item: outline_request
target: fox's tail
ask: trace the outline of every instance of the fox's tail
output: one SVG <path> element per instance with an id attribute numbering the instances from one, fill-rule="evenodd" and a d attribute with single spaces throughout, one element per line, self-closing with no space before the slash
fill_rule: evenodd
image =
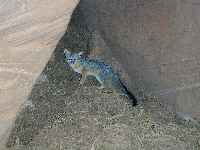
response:
<path id="1" fill-rule="evenodd" d="M 123 93 L 127 94 L 125 95 L 129 97 L 128 98 L 132 100 L 132 102 L 131 100 L 132 106 L 136 106 L 137 104 L 137 100 L 134 95 L 130 92 L 124 84 L 120 81 L 123 88 Z"/>

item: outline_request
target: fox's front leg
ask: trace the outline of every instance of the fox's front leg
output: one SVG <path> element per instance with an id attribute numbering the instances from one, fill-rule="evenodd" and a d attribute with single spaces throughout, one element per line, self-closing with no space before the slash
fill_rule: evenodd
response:
<path id="1" fill-rule="evenodd" d="M 80 84 L 83 85 L 87 77 L 87 73 L 86 69 L 83 68 L 81 72 L 82 78 L 81 76 Z"/>

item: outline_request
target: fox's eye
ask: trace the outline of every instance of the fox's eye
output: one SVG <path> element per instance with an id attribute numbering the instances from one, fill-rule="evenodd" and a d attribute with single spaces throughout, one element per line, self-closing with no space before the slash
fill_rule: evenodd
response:
<path id="1" fill-rule="evenodd" d="M 68 59 L 68 62 L 72 64 L 76 63 L 75 62 L 75 59 Z"/>

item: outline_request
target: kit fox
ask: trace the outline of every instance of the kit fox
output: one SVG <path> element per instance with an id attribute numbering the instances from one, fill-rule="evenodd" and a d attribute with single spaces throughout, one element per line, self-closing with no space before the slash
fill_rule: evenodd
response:
<path id="1" fill-rule="evenodd" d="M 104 88 L 108 88 L 113 90 L 114 92 L 120 94 L 118 95 L 122 95 L 126 96 L 132 100 L 132 105 L 136 105 L 137 103 L 136 99 L 127 89 L 123 84 L 120 79 L 118 75 L 112 70 L 112 67 L 100 61 L 88 58 L 87 56 L 84 56 L 82 52 L 78 53 L 73 53 L 65 49 L 64 51 L 65 59 L 71 68 L 76 72 L 81 74 L 82 76 L 80 83 L 81 84 L 83 84 L 88 76 L 90 75 L 96 77 L 96 78 L 99 82 L 101 84 L 100 89 Z"/>

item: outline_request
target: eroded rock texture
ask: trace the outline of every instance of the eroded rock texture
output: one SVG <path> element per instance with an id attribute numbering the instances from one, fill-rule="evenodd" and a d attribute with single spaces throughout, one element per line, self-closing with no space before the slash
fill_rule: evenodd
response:
<path id="1" fill-rule="evenodd" d="M 58 41 L 64 33 L 71 16 L 73 10 L 78 2 L 77 0 L 59 0 L 55 1 L 43 0 L 44 1 L 36 0 L 0 0 L 0 69 L 0 139 L 5 132 L 8 128 L 14 119 L 21 103 L 24 102 L 30 91 L 36 77 L 38 76 L 45 66 Z"/>
<path id="2" fill-rule="evenodd" d="M 200 28 L 200 19 L 199 2 L 194 0 L 167 0 L 169 1 L 161 0 L 122 0 L 118 1 L 112 0 L 82 0 L 80 8 L 83 10 L 85 19 L 94 31 L 98 32 L 98 36 L 104 43 L 96 49 L 96 54 L 107 47 L 108 51 L 104 51 L 102 55 L 108 55 L 107 59 L 114 57 L 122 64 L 122 68 L 128 73 L 127 84 L 131 91 L 139 97 L 143 92 L 147 95 L 153 95 L 158 97 L 168 106 L 169 110 L 188 113 L 195 117 L 200 118 L 200 100 L 199 102 L 200 94 L 200 76 L 199 72 L 200 68 L 200 49 L 200 38 L 199 34 Z"/>

